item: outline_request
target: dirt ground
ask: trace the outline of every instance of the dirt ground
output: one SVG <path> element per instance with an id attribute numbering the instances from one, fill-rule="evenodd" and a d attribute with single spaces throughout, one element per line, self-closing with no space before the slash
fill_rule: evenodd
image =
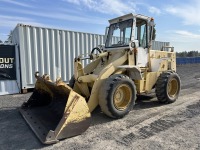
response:
<path id="1" fill-rule="evenodd" d="M 177 67 L 177 71 L 181 78 L 182 84 L 182 89 L 178 100 L 174 103 L 166 105 L 161 105 L 156 99 L 155 94 L 151 94 L 147 96 L 139 96 L 133 109 L 128 115 L 121 119 L 115 120 L 108 117 L 102 113 L 98 107 L 92 114 L 92 123 L 88 130 L 79 136 L 63 140 L 53 145 L 42 145 L 20 114 L 18 109 L 22 103 L 30 97 L 31 93 L 25 94 L 18 94 L 14 95 L 0 96 L 0 150 L 17 149 L 44 149 L 48 150 L 52 149 L 65 149 L 69 150 L 76 149 L 103 149 L 101 150 L 134 149 L 140 150 L 147 149 L 153 150 L 168 149 L 193 149 L 200 150 L 200 74 L 200 64 L 196 64 L 194 65 L 185 65 Z"/>

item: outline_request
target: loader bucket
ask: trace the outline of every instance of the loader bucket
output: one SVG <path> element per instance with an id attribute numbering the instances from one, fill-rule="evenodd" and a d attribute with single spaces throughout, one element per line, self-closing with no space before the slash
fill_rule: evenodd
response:
<path id="1" fill-rule="evenodd" d="M 54 83 L 47 79 L 36 75 L 37 81 L 35 86 L 35 90 L 31 96 L 28 101 L 23 104 L 20 109 L 20 112 L 26 121 L 35 133 L 42 143 L 47 144 L 55 143 L 62 139 L 78 135 L 84 132 L 89 127 L 91 114 L 90 115 L 89 109 L 85 100 L 85 98 L 75 92 L 68 86 L 63 82 L 59 80 L 55 83 Z"/>

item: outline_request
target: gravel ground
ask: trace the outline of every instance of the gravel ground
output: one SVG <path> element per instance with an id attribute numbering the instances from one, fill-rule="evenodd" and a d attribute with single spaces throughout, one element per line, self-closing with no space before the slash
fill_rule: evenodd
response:
<path id="1" fill-rule="evenodd" d="M 159 104 L 156 99 L 155 94 L 151 94 L 147 96 L 139 96 L 137 100 L 134 108 L 128 115 L 121 119 L 115 120 L 108 117 L 102 113 L 98 107 L 92 114 L 92 123 L 88 130 L 79 136 L 63 140 L 53 145 L 42 145 L 20 114 L 18 110 L 22 103 L 30 97 L 31 93 L 1 96 L 0 97 L 0 149 L 4 150 L 7 149 L 69 149 L 101 149 L 105 150 L 120 149 L 149 149 L 153 150 L 160 149 L 200 149 L 200 93 L 200 64 L 196 64 L 194 65 L 185 65 L 177 67 L 177 71 L 181 78 L 182 84 L 182 89 L 178 100 L 174 104 L 163 105 Z"/>

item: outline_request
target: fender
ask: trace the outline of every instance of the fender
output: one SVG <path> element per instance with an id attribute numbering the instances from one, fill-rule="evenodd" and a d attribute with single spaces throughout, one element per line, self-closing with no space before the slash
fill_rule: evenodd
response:
<path id="1" fill-rule="evenodd" d="M 129 75 L 130 78 L 136 80 L 142 80 L 142 78 L 141 69 L 138 67 L 134 65 L 121 65 L 123 66 L 119 66 L 116 68 L 125 69 L 128 71 Z"/>

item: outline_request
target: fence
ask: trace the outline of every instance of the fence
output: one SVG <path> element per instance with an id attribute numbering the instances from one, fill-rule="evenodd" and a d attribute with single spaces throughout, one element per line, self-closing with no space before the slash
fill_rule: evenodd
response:
<path id="1" fill-rule="evenodd" d="M 200 63 L 200 57 L 183 57 L 185 58 L 179 57 L 181 58 L 176 58 L 176 61 L 177 65 L 189 64 L 193 64 Z"/>

